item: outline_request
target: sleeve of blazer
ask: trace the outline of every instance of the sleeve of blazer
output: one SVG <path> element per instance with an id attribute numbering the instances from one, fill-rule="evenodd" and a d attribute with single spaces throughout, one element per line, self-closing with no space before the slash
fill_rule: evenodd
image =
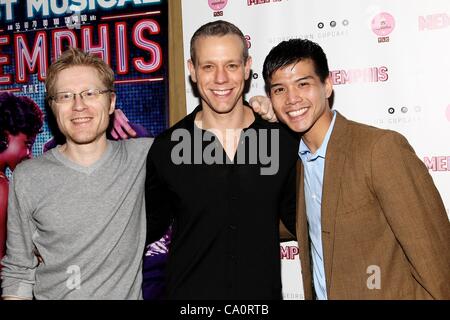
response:
<path id="1" fill-rule="evenodd" d="M 426 167 L 416 155 L 413 149 L 402 135 L 388 130 L 374 145 L 372 152 L 372 180 L 374 189 L 391 228 L 402 247 L 411 266 L 412 274 L 425 290 L 435 299 L 450 299 L 450 224 L 441 198 Z"/>

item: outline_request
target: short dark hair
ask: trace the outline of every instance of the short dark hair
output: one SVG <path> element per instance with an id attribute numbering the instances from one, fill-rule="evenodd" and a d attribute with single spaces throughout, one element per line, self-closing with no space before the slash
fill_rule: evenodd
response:
<path id="1" fill-rule="evenodd" d="M 236 35 L 242 40 L 243 46 L 243 59 L 245 63 L 249 55 L 248 50 L 247 41 L 241 30 L 233 24 L 229 22 L 222 20 L 217 20 L 203 25 L 195 31 L 191 39 L 190 44 L 190 50 L 191 60 L 194 65 L 196 64 L 196 59 L 195 44 L 199 37 L 215 36 Z"/>
<path id="2" fill-rule="evenodd" d="M 8 92 L 0 93 L 0 141 L 7 142 L 7 134 L 16 135 L 22 133 L 29 137 L 37 135 L 41 130 L 43 123 L 43 112 L 33 100 L 24 96 L 16 96 L 13 94 Z"/>
<path id="3" fill-rule="evenodd" d="M 315 42 L 305 39 L 289 39 L 291 40 L 281 42 L 271 50 L 265 59 L 263 67 L 263 76 L 265 83 L 265 88 L 267 93 L 270 94 L 270 83 L 273 73 L 279 69 L 298 62 L 302 60 L 309 59 L 313 61 L 316 73 L 323 84 L 329 75 L 329 69 L 326 56 L 322 48 Z"/>

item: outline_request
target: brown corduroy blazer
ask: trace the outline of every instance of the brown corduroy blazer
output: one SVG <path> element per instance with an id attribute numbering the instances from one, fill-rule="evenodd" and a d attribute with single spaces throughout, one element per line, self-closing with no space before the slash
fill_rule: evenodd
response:
<path id="1" fill-rule="evenodd" d="M 324 261 L 328 299 L 450 299 L 450 224 L 441 198 L 427 169 L 404 137 L 393 131 L 379 129 L 347 120 L 337 112 L 334 128 L 327 147 L 323 185 L 321 217 Z M 313 298 L 307 219 L 305 207 L 303 167 L 300 160 L 298 164 L 297 203 L 297 238 L 300 249 L 305 298 Z"/>

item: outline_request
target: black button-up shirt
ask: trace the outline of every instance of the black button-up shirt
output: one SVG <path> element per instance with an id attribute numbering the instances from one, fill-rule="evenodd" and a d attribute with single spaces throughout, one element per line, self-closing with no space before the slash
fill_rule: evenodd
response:
<path id="1" fill-rule="evenodd" d="M 281 299 L 279 228 L 279 218 L 295 235 L 295 166 L 297 158 L 298 140 L 286 129 L 279 124 L 269 123 L 255 114 L 255 121 L 243 131 L 234 160 L 229 159 L 216 136 L 195 126 L 194 119 L 201 107 L 197 107 L 192 113 L 156 138 L 148 154 L 146 188 L 147 228 L 147 242 L 157 241 L 172 223 L 172 239 L 167 268 L 167 287 L 166 298 L 171 299 Z"/>

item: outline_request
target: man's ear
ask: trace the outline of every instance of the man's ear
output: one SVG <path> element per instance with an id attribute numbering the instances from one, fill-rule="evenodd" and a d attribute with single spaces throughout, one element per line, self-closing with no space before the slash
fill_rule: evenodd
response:
<path id="1" fill-rule="evenodd" d="M 253 57 L 249 56 L 246 61 L 244 66 L 245 76 L 245 80 L 249 80 L 248 79 L 250 75 L 251 68 L 252 62 L 252 58 Z"/>
<path id="2" fill-rule="evenodd" d="M 331 79 L 331 78 L 329 75 L 325 80 L 325 85 L 326 97 L 329 98 L 330 98 L 331 95 L 333 91 L 333 85 Z"/>
<path id="3" fill-rule="evenodd" d="M 117 97 L 115 92 L 111 92 L 110 95 L 110 102 L 109 115 L 113 114 L 115 109 L 116 101 L 116 99 Z"/>
<path id="4" fill-rule="evenodd" d="M 195 83 L 197 82 L 196 73 L 194 64 L 190 58 L 187 62 L 187 64 L 190 74 L 191 80 Z"/>

